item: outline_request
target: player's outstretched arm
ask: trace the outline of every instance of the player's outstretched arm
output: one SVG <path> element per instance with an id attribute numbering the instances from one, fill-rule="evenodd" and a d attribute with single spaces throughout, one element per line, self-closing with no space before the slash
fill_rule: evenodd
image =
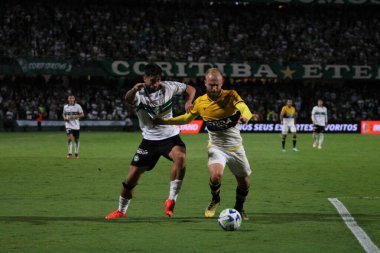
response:
<path id="1" fill-rule="evenodd" d="M 159 118 L 153 119 L 153 123 L 156 125 L 180 125 L 189 123 L 197 117 L 198 116 L 190 113 L 185 113 L 185 114 L 172 118 L 165 118 L 167 119 Z"/>

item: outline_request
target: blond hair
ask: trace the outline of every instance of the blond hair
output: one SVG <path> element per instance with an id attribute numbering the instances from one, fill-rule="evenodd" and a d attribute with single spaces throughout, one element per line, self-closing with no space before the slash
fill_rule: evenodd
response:
<path id="1" fill-rule="evenodd" d="M 207 70 L 205 74 L 205 78 L 206 77 L 209 75 L 214 75 L 212 76 L 220 74 L 222 77 L 223 79 L 223 75 L 221 71 L 217 68 L 211 68 Z"/>

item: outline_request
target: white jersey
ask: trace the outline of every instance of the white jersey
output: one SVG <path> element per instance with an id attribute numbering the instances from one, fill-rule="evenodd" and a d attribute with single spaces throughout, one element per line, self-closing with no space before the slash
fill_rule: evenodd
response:
<path id="1" fill-rule="evenodd" d="M 178 126 L 168 125 L 157 125 L 153 126 L 152 119 L 159 117 L 160 118 L 173 118 L 172 107 L 172 99 L 174 95 L 179 95 L 185 92 L 187 87 L 186 84 L 172 81 L 160 81 L 161 86 L 159 90 L 151 93 L 145 88 L 137 92 L 135 98 L 135 106 L 137 106 L 137 115 L 139 119 L 139 124 L 142 131 L 143 138 L 149 140 L 162 140 L 179 134 L 180 131 Z"/>
<path id="2" fill-rule="evenodd" d="M 67 104 L 64 106 L 63 113 L 64 116 L 78 115 L 82 113 L 83 113 L 82 107 L 78 104 L 76 103 L 73 105 L 69 105 Z M 66 120 L 65 122 L 65 125 L 66 129 L 79 130 L 80 128 L 79 119 L 74 119 L 70 120 Z"/>
<path id="3" fill-rule="evenodd" d="M 326 107 L 322 106 L 323 107 L 315 106 L 314 106 L 312 110 L 312 119 L 316 125 L 322 126 L 326 126 L 327 122 L 328 122 L 327 109 Z"/>

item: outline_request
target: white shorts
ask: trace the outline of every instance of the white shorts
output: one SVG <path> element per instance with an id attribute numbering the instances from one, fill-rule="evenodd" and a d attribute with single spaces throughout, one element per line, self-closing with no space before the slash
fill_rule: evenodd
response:
<path id="1" fill-rule="evenodd" d="M 233 174 L 238 177 L 243 177 L 248 176 L 252 173 L 243 145 L 236 151 L 228 151 L 224 150 L 214 147 L 208 147 L 208 165 L 217 163 L 222 164 L 224 169 L 225 165 L 227 164 Z"/>
<path id="2" fill-rule="evenodd" d="M 282 134 L 284 135 L 288 134 L 289 130 L 290 130 L 291 133 L 296 133 L 296 128 L 295 124 L 291 123 L 283 123 L 282 126 Z"/>

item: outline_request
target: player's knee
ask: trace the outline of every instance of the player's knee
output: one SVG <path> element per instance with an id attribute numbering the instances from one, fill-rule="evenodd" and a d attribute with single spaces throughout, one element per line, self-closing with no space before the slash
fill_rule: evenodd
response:
<path id="1" fill-rule="evenodd" d="M 214 171 L 216 172 L 212 172 L 210 176 L 211 181 L 215 183 L 218 182 L 220 183 L 222 179 L 223 175 L 224 174 L 218 171 L 219 172 Z"/>
<path id="2" fill-rule="evenodd" d="M 186 158 L 186 153 L 182 152 L 177 152 L 174 154 L 174 158 L 173 160 L 178 163 L 182 165 L 184 165 L 179 167 L 183 167 L 185 166 Z"/>
<path id="3" fill-rule="evenodd" d="M 131 190 L 138 184 L 134 182 L 130 182 L 126 180 L 127 181 L 122 182 L 122 184 L 124 188 L 124 189 L 129 190 Z"/>

